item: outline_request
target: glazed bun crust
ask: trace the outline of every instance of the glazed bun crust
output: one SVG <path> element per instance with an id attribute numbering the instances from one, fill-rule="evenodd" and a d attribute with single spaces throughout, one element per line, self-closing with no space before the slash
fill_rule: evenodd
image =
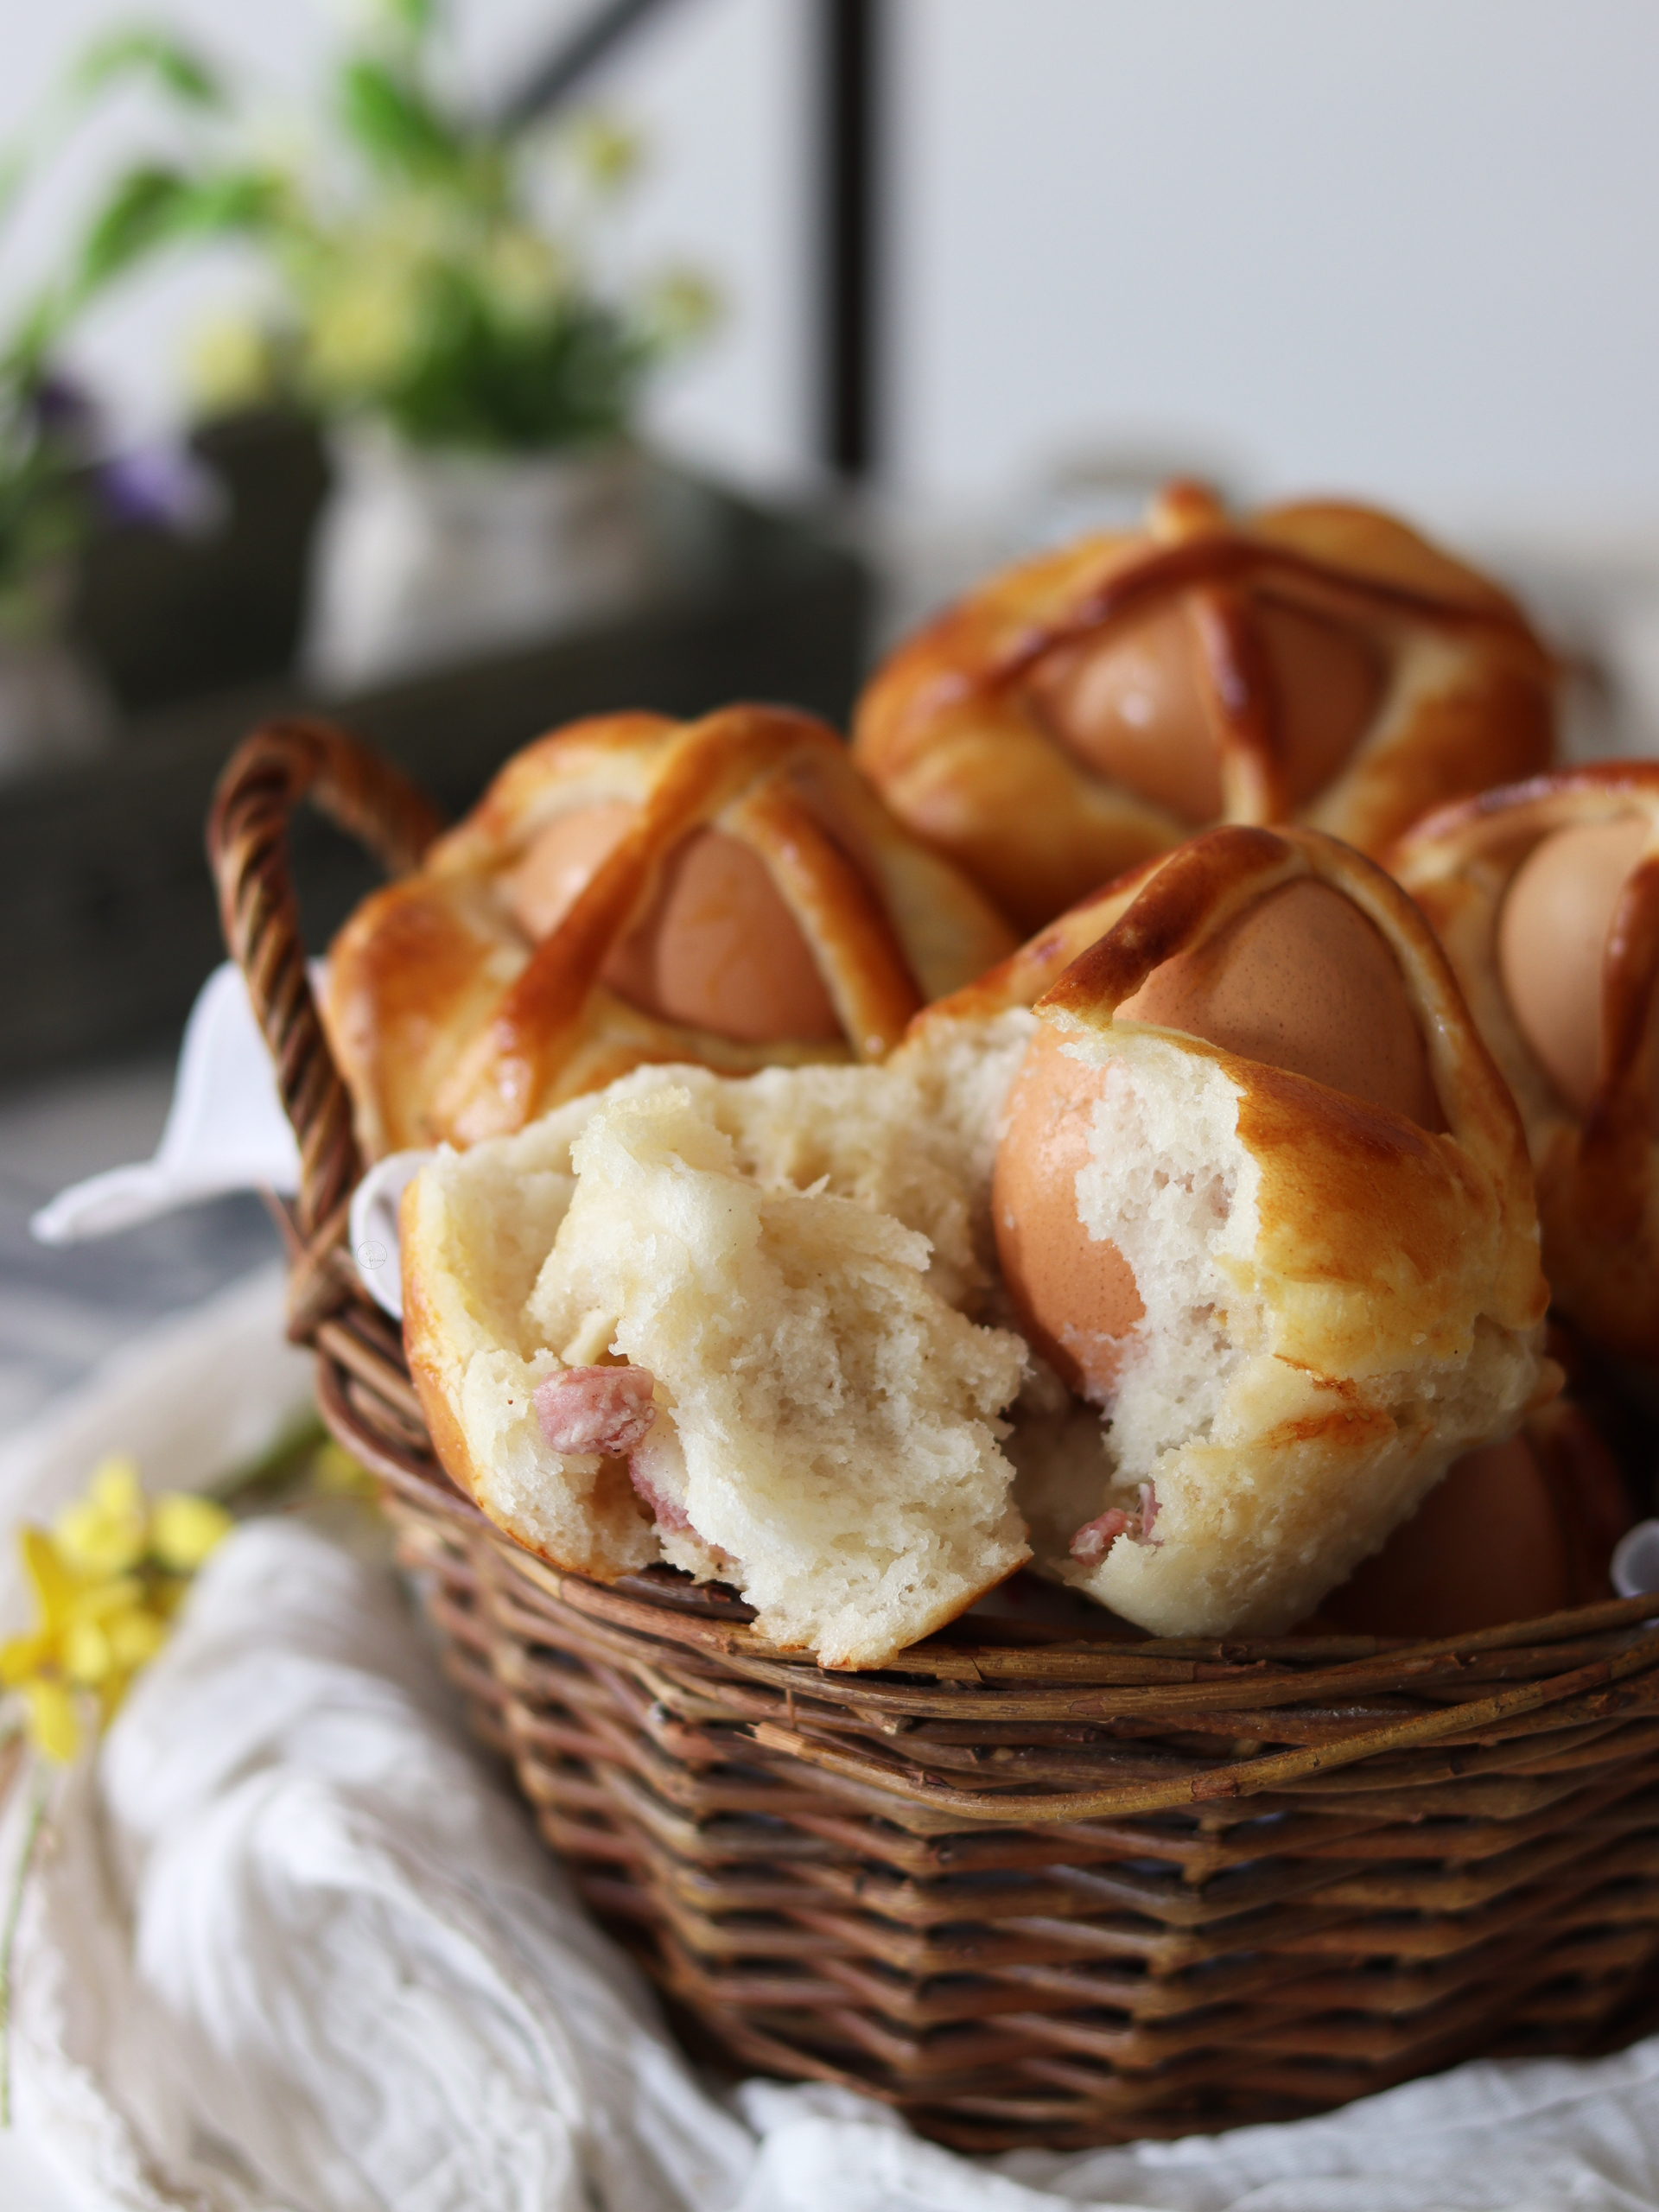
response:
<path id="1" fill-rule="evenodd" d="M 1482 1034 L 1511 1089 L 1522 1118 L 1536 1180 L 1544 1267 L 1557 1310 L 1593 1341 L 1646 1365 L 1659 1362 L 1659 764 L 1618 760 L 1547 775 L 1437 811 L 1416 825 L 1388 855 L 1388 863 L 1436 930 Z M 1571 938 L 1583 901 L 1567 910 L 1551 947 L 1548 914 L 1526 916 L 1527 928 L 1516 930 L 1509 900 L 1559 838 L 1577 844 L 1597 879 L 1585 887 L 1591 905 L 1610 917 L 1599 953 L 1580 947 L 1583 975 L 1573 977 Z M 1581 1065 L 1551 1074 L 1551 1052 L 1539 1051 L 1535 992 L 1559 1046 Z M 1530 957 L 1539 973 L 1514 972 L 1516 957 Z M 1623 827 L 1628 834 L 1608 840 L 1598 834 Z"/>
<path id="2" fill-rule="evenodd" d="M 1294 505 L 1233 522 L 1197 486 L 1173 486 L 1154 504 L 1143 533 L 1090 538 L 997 575 L 898 650 L 868 685 L 855 714 L 855 757 L 913 831 L 959 863 L 1016 924 L 1033 931 L 1102 884 L 1216 820 L 1251 824 L 1300 819 L 1374 854 L 1432 805 L 1547 766 L 1554 745 L 1551 662 L 1514 602 L 1494 585 L 1384 513 L 1338 503 Z"/>
<path id="3" fill-rule="evenodd" d="M 804 715 L 738 706 L 687 724 L 643 713 L 595 718 L 547 735 L 510 760 L 468 817 L 430 849 L 419 869 L 365 901 L 333 944 L 322 1013 L 368 1156 L 442 1141 L 461 1144 L 516 1129 L 563 1100 L 601 1087 L 645 1062 L 688 1062 L 740 1075 L 769 1064 L 880 1058 L 921 1005 L 960 986 L 1007 951 L 1014 936 L 984 895 L 896 823 L 830 729 Z"/>

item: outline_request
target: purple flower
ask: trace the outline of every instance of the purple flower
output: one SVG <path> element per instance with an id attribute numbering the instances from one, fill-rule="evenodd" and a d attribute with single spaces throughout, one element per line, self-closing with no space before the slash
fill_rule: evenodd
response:
<path id="1" fill-rule="evenodd" d="M 165 444 L 140 448 L 101 461 L 95 474 L 99 494 L 106 513 L 118 523 L 165 530 L 186 535 L 205 534 L 223 519 L 226 499 L 219 481 L 186 448 Z"/>

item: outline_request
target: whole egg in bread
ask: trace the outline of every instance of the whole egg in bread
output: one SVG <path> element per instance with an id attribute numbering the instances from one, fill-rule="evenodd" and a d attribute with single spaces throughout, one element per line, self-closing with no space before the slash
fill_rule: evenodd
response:
<path id="1" fill-rule="evenodd" d="M 1192 607 L 1177 601 L 1087 644 L 1062 649 L 1033 670 L 1031 687 L 1057 734 L 1095 772 L 1197 828 L 1222 816 L 1226 802 L 1212 686 L 1206 679 L 1205 618 Z M 1280 764 L 1287 804 L 1303 805 L 1336 774 L 1375 714 L 1386 680 L 1382 657 L 1362 629 L 1264 594 L 1255 608 L 1256 647 L 1281 718 Z"/>
<path id="2" fill-rule="evenodd" d="M 1468 1454 L 1456 1463 L 1413 1516 L 1320 1606 L 1320 1624 L 1363 1633 L 1414 1638 L 1453 1636 L 1543 1616 L 1610 1598 L 1611 1552 L 1633 1518 L 1616 1459 L 1586 1412 L 1565 1398 L 1532 1414 L 1518 1434 Z"/>
<path id="3" fill-rule="evenodd" d="M 468 817 L 429 847 L 417 868 L 365 900 L 331 945 L 321 1011 L 335 1059 L 351 1091 L 359 1145 L 366 1155 L 504 1134 L 646 1063 L 700 1064 L 740 1076 L 772 1064 L 883 1059 L 926 1001 L 961 987 L 1010 950 L 1012 934 L 980 893 L 895 823 L 830 728 L 797 713 L 739 705 L 687 724 L 637 713 L 577 722 L 538 741 L 505 764 Z"/>
<path id="4" fill-rule="evenodd" d="M 1198 837 L 1108 901 L 1116 917 L 1035 999 L 1036 1028 L 1007 1096 L 992 1178 L 992 1232 L 1012 1312 L 1070 1395 L 1037 1398 L 1009 1446 L 1039 1564 L 1141 1626 L 1176 1635 L 1289 1629 L 1409 1516 L 1459 1454 L 1503 1438 L 1554 1382 L 1541 1357 L 1545 1296 L 1524 1142 L 1516 1112 L 1422 916 L 1374 863 L 1317 831 L 1238 827 Z M 963 1001 L 980 1003 L 1045 963 L 1045 938 Z"/>
<path id="5" fill-rule="evenodd" d="M 742 1043 L 834 1042 L 842 1036 L 840 1020 L 804 933 L 760 858 L 736 838 L 706 827 L 692 830 L 670 858 L 649 910 L 613 949 L 600 973 L 604 982 L 630 1004 L 651 1015 Z M 511 878 L 507 898 L 515 918 L 533 940 L 543 940 L 562 921 L 607 857 L 639 824 L 639 806 L 607 800 L 556 817 L 541 831 Z"/>
<path id="6" fill-rule="evenodd" d="M 903 821 L 964 868 L 1012 919 L 1034 930 L 1128 868 L 1211 823 L 1305 821 L 1374 854 L 1433 804 L 1545 767 L 1553 753 L 1552 663 L 1516 604 L 1497 587 L 1386 514 L 1357 505 L 1317 501 L 1236 517 L 1201 486 L 1175 482 L 1156 497 L 1140 531 L 1090 537 L 995 575 L 899 646 L 869 680 L 855 712 L 855 755 Z"/>
<path id="7" fill-rule="evenodd" d="M 1639 817 L 1628 816 L 1605 822 L 1580 823 L 1554 830 L 1535 847 L 1515 874 L 1498 913 L 1498 970 L 1517 1026 L 1564 1099 L 1580 1115 L 1588 1110 L 1598 1084 L 1602 1058 L 1604 1017 L 1602 980 L 1607 944 L 1627 880 L 1649 836 L 1649 824 Z"/>

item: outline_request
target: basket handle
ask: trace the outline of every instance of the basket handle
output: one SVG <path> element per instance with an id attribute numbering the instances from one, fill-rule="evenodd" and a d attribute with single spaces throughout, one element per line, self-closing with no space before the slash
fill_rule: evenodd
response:
<path id="1" fill-rule="evenodd" d="M 251 733 L 228 761 L 217 783 L 207 823 L 207 842 L 226 941 L 244 976 L 275 1067 L 281 1099 L 299 1144 L 302 1178 L 293 1217 L 315 1280 L 344 1230 L 345 1211 L 360 1168 L 348 1093 L 330 1052 L 310 987 L 289 861 L 287 817 L 302 798 L 370 849 L 393 874 L 412 869 L 443 825 L 432 803 L 392 764 L 361 741 L 321 718 L 292 717 L 272 721 Z"/>

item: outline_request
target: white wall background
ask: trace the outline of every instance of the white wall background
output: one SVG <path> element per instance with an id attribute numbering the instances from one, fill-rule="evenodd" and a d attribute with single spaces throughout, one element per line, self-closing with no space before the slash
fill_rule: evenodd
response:
<path id="1" fill-rule="evenodd" d="M 1642 522 L 1659 512 L 1659 9 L 1643 0 L 900 0 L 904 160 L 898 255 L 899 450 L 910 477 L 953 488 L 1004 476 L 1065 445 L 1141 437 L 1221 446 L 1264 486 L 1362 486 L 1455 522 Z"/>
<path id="2" fill-rule="evenodd" d="M 1250 489 L 1352 488 L 1384 497 L 1452 530 L 1659 533 L 1659 9 L 1643 0 L 893 0 L 889 255 L 892 480 L 917 501 L 995 502 L 1064 455 L 1156 448 L 1220 459 Z M 679 0 L 604 80 L 603 91 L 647 125 L 656 159 L 627 236 L 632 252 L 696 257 L 718 271 L 733 303 L 729 326 L 662 401 L 663 432 L 706 461 L 759 483 L 797 484 L 810 474 L 810 0 Z M 340 27 L 345 0 L 156 0 L 152 10 L 273 84 L 273 116 L 296 102 Z M 110 307 L 89 333 L 85 358 L 135 415 L 152 419 L 169 404 L 177 339 L 224 271 L 175 274 Z M 0 0 L 0 138 L 14 134 L 93 28 L 142 12 L 114 0 Z M 97 170 L 152 126 L 135 101 L 0 240 L 0 308 L 56 251 Z M 581 0 L 457 0 L 456 83 L 482 93 L 581 6 Z"/>

